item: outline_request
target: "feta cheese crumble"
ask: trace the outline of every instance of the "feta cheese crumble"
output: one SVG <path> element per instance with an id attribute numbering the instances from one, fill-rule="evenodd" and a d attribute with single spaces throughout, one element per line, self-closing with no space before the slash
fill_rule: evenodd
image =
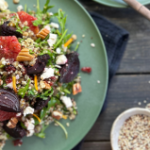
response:
<path id="1" fill-rule="evenodd" d="M 57 48 L 56 51 L 59 55 L 61 53 L 61 49 L 59 48 Z"/>
<path id="2" fill-rule="evenodd" d="M 66 63 L 67 63 L 67 57 L 64 55 L 60 55 L 56 57 L 56 64 L 58 65 L 62 65 Z"/>
<path id="3" fill-rule="evenodd" d="M 45 68 L 41 76 L 42 81 L 43 80 L 51 77 L 54 76 L 54 69 L 50 68 Z"/>
<path id="4" fill-rule="evenodd" d="M 25 108 L 23 112 L 24 117 L 25 116 L 29 114 L 33 114 L 34 112 L 34 108 L 33 108 L 29 106 Z"/>
<path id="5" fill-rule="evenodd" d="M 57 39 L 57 34 L 53 34 L 52 33 L 48 34 L 50 35 L 49 39 L 47 41 L 50 47 L 51 47 L 56 43 Z"/>
<path id="6" fill-rule="evenodd" d="M 25 124 L 26 127 L 29 132 L 28 131 L 27 137 L 29 137 L 33 135 L 34 131 L 35 124 L 34 126 L 34 124 L 35 122 L 33 118 L 30 118 L 30 120 L 28 119 L 26 119 Z"/>
<path id="7" fill-rule="evenodd" d="M 66 108 L 69 108 L 73 106 L 73 104 L 70 97 L 64 96 L 62 96 L 61 95 L 60 100 L 63 100 L 61 101 L 65 104 Z"/>
<path id="8" fill-rule="evenodd" d="M 51 27 L 58 29 L 59 28 L 59 24 L 52 22 L 50 23 Z"/>

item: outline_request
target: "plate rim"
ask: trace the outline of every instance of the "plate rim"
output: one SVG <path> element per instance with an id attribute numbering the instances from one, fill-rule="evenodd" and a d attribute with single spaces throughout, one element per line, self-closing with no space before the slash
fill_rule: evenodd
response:
<path id="1" fill-rule="evenodd" d="M 93 126 L 95 123 L 99 115 L 99 114 L 101 111 L 104 104 L 107 92 L 108 84 L 108 71 L 109 73 L 108 66 L 108 61 L 107 56 L 106 49 L 103 39 L 99 30 L 96 24 L 90 15 L 87 11 L 78 0 L 74 0 L 79 7 L 84 11 L 94 26 L 97 32 L 99 37 L 102 42 L 102 46 L 104 50 L 105 61 L 106 67 L 106 83 L 103 96 L 101 100 L 102 100 L 102 104 L 99 109 L 99 113 L 98 113 L 93 117 L 93 121 L 92 122 L 86 130 L 86 132 L 79 137 L 81 138 L 77 138 L 74 143 L 76 143 L 76 145 L 70 143 L 70 148 L 68 144 L 68 147 L 69 149 L 68 150 L 72 149 L 75 146 L 83 139 Z"/>
<path id="2" fill-rule="evenodd" d="M 106 6 L 118 8 L 125 8 L 130 7 L 128 5 L 118 4 L 120 3 L 114 2 L 110 3 L 102 0 L 92 0 L 100 4 L 102 4 Z M 150 4 L 150 0 L 145 0 L 145 1 L 140 4 L 146 5 Z"/>

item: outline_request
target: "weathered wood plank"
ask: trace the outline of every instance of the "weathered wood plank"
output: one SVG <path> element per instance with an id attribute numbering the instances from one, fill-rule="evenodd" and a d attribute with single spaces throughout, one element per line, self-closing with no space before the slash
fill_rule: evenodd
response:
<path id="1" fill-rule="evenodd" d="M 141 107 L 145 107 L 146 105 L 144 102 L 145 99 L 148 102 L 146 103 L 150 103 L 150 83 L 148 83 L 150 79 L 150 75 L 121 75 L 123 76 L 118 75 L 120 76 L 115 76 L 110 87 L 108 94 L 107 103 L 107 107 L 99 117 L 97 121 L 92 129 L 88 134 L 86 137 L 86 141 L 96 141 L 101 140 L 106 141 L 110 140 L 110 132 L 112 124 L 115 119 L 120 113 L 129 108 L 134 107 L 139 107 L 138 103 L 141 102 L 140 108 Z"/>
<path id="2" fill-rule="evenodd" d="M 83 144 L 83 145 L 81 149 L 82 150 L 111 150 L 110 142 L 86 142 L 84 143 Z"/>
<path id="3" fill-rule="evenodd" d="M 121 63 L 120 65 L 120 69 L 117 71 L 120 73 L 129 73 L 146 72 L 150 72 L 150 46 L 150 38 L 149 34 L 150 28 L 150 22 L 143 17 L 139 14 L 130 8 L 121 9 L 108 7 L 92 2 L 82 2 L 82 3 L 88 11 L 93 11 L 98 13 L 104 16 L 116 24 L 130 32 L 130 39 L 126 50 Z M 148 8 L 150 8 L 150 5 L 148 5 Z"/>

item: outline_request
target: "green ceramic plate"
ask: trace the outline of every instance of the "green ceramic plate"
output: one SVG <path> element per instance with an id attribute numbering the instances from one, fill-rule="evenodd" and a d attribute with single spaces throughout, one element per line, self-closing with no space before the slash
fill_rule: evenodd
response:
<path id="1" fill-rule="evenodd" d="M 76 100 L 78 105 L 78 111 L 79 113 L 75 121 L 61 121 L 66 126 L 66 122 L 70 122 L 70 127 L 66 127 L 68 131 L 69 136 L 66 140 L 64 133 L 60 127 L 55 127 L 52 123 L 46 131 L 46 139 L 41 139 L 36 137 L 24 138 L 23 144 L 21 148 L 12 146 L 12 142 L 10 141 L 7 142 L 4 150 L 18 150 L 16 149 L 25 150 L 69 150 L 73 148 L 87 133 L 90 129 L 96 120 L 102 108 L 106 93 L 108 80 L 108 67 L 106 53 L 103 41 L 101 36 L 96 26 L 93 21 L 88 14 L 84 9 L 77 1 L 69 0 L 51 0 L 51 4 L 56 6 L 52 11 L 56 12 L 60 7 L 64 10 L 68 16 L 67 27 L 71 33 L 72 30 L 78 37 L 78 41 L 82 40 L 82 42 L 78 52 L 80 53 L 81 66 L 91 66 L 93 70 L 91 75 L 87 74 L 81 73 L 82 79 L 82 83 L 83 93 L 76 96 Z M 33 9 L 33 5 L 36 4 L 36 0 L 21 0 L 21 5 L 27 4 L 27 6 Z M 9 4 L 11 10 L 16 11 L 17 6 L 12 3 L 13 0 L 7 0 Z M 46 0 L 40 0 L 41 8 Z M 95 43 L 96 47 L 92 48 L 90 45 L 91 43 Z M 82 36 L 84 33 L 86 36 L 83 40 Z M 99 85 L 96 80 L 100 80 L 101 82 Z M 90 38 L 93 37 L 93 39 Z"/>
<path id="2" fill-rule="evenodd" d="M 119 2 L 117 2 L 122 0 L 92 0 L 94 1 L 108 6 L 115 7 L 123 8 L 127 7 L 127 5 Z M 146 4 L 150 4 L 150 0 L 138 0 L 141 4 L 146 5 Z"/>

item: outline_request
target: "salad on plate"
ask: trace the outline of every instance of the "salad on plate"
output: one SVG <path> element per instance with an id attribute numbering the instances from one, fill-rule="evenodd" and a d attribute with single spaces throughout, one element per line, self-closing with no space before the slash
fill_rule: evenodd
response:
<path id="1" fill-rule="evenodd" d="M 77 111 L 76 101 L 71 98 L 71 94 L 75 95 L 82 92 L 81 81 L 79 74 L 80 63 L 77 51 L 79 45 L 78 43 L 74 50 L 71 45 L 77 38 L 77 36 L 69 33 L 65 26 L 67 18 L 64 12 L 60 9 L 55 14 L 49 11 L 53 6 L 49 5 L 50 0 L 47 0 L 42 11 L 40 8 L 38 0 L 37 3 L 37 7 L 36 11 L 28 11 L 27 6 L 25 6 L 24 11 L 19 5 L 18 12 L 12 12 L 7 9 L 8 5 L 6 1 L 2 0 L 5 7 L 0 7 L 1 10 L 0 15 L 0 85 L 0 146 L 2 149 L 7 139 L 14 139 L 14 146 L 22 145 L 22 138 L 24 137 L 37 136 L 41 138 L 45 138 L 45 131 L 49 124 L 53 122 L 62 128 L 67 138 L 68 134 L 64 126 L 60 123 L 59 119 L 67 119 L 74 120 L 78 112 Z M 57 18 L 58 22 L 52 22 L 53 18 Z"/>

